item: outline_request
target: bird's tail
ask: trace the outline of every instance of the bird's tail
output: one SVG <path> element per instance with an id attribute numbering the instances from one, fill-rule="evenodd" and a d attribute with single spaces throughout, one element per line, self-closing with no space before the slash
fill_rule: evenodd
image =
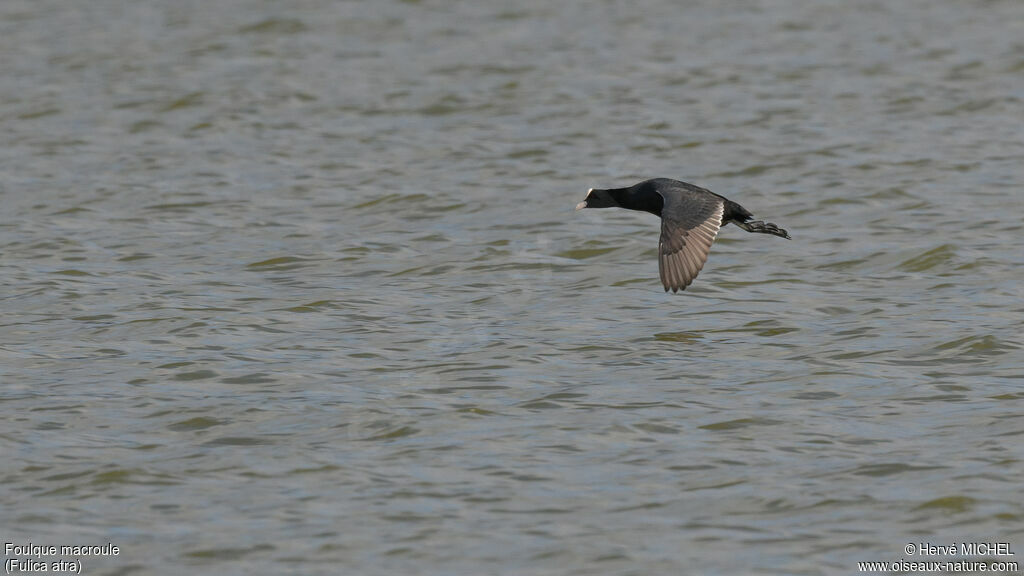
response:
<path id="1" fill-rule="evenodd" d="M 744 222 L 734 221 L 737 225 L 748 232 L 769 234 L 789 239 L 791 239 L 787 231 L 779 227 L 775 224 L 758 220 L 749 220 L 751 221 Z"/>

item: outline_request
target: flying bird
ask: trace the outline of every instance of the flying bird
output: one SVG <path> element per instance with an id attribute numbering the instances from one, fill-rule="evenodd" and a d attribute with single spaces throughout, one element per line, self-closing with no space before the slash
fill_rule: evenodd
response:
<path id="1" fill-rule="evenodd" d="M 662 222 L 659 244 L 659 273 L 666 292 L 683 290 L 692 283 L 704 265 L 713 242 L 722 226 L 732 223 L 749 232 L 769 234 L 790 239 L 789 233 L 775 224 L 753 219 L 752 213 L 738 204 L 708 190 L 688 183 L 666 178 L 657 178 L 644 181 L 629 187 L 613 189 L 590 189 L 585 199 L 575 209 L 616 207 L 648 212 L 660 217 Z"/>

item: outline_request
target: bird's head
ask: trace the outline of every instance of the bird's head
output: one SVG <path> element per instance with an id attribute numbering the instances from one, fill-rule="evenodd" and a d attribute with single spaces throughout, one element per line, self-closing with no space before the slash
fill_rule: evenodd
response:
<path id="1" fill-rule="evenodd" d="M 576 205 L 576 210 L 587 208 L 601 208 L 616 207 L 620 206 L 611 195 L 608 190 L 596 189 L 591 188 L 588 192 L 587 196 L 583 201 Z"/>

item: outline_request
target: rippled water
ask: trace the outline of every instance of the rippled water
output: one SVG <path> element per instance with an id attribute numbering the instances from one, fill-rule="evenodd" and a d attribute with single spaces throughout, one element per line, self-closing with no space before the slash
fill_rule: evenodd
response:
<path id="1" fill-rule="evenodd" d="M 0 525 L 5 543 L 119 545 L 117 558 L 84 558 L 89 573 L 516 574 L 853 574 L 857 561 L 899 560 L 907 542 L 1003 541 L 1024 550 L 1020 477 L 1024 469 L 1021 247 L 1024 176 L 1024 4 L 1014 1 L 800 2 L 348 2 L 72 2 L 12 0 L 0 4 L 0 118 L 6 138 L 0 153 L 0 407 Z M 724 228 L 701 275 L 684 294 L 666 295 L 657 280 L 657 219 L 623 211 L 572 211 L 589 187 L 622 186 L 658 175 L 706 185 L 792 232 L 793 242 Z"/>

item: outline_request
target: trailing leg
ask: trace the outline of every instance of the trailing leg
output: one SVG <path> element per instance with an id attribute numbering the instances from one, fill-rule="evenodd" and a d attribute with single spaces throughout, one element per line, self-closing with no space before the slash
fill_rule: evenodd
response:
<path id="1" fill-rule="evenodd" d="M 757 220 L 751 220 L 744 222 L 737 220 L 733 220 L 735 224 L 748 232 L 769 234 L 789 239 L 791 239 L 786 230 L 780 228 L 775 224 Z"/>

